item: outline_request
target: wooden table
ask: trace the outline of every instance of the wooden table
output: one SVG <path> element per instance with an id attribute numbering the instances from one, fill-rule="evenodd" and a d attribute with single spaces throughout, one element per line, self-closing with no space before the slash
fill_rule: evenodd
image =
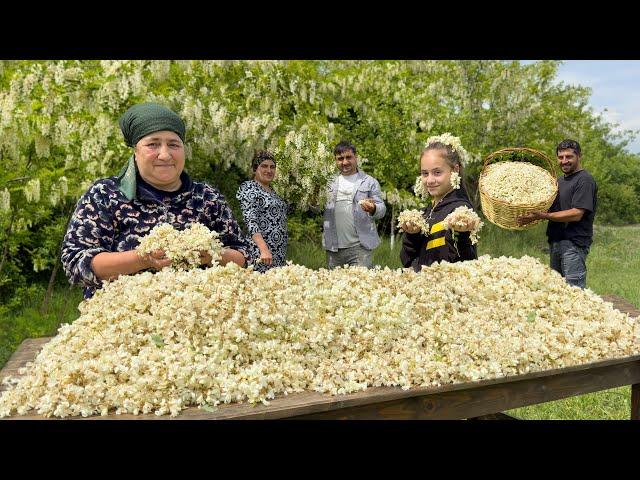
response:
<path id="1" fill-rule="evenodd" d="M 271 401 L 269 405 L 231 404 L 218 406 L 213 413 L 193 407 L 183 410 L 176 419 L 361 419 L 462 419 L 481 418 L 486 419 L 513 418 L 499 412 L 511 409 L 627 385 L 631 385 L 631 419 L 640 420 L 640 355 L 636 355 L 575 366 L 502 378 L 432 387 L 422 387 L 405 390 L 395 387 L 370 388 L 365 391 L 346 395 L 333 396 L 314 392 L 307 392 L 280 397 Z M 17 370 L 33 359 L 42 347 L 50 338 L 26 339 L 0 372 L 0 379 L 8 375 L 18 376 Z M 171 420 L 170 416 L 142 415 L 119 415 L 111 414 L 105 417 L 97 416 L 87 418 L 97 420 L 125 419 L 152 420 Z M 635 317 L 640 316 L 640 311 L 620 297 L 604 296 L 605 300 L 613 303 L 616 308 Z M 44 419 L 38 415 L 10 417 L 14 419 Z"/>

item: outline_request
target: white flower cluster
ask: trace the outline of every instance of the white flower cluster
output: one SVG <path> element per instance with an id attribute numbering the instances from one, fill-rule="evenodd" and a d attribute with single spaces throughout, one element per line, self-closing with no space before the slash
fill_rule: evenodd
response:
<path id="1" fill-rule="evenodd" d="M 410 208 L 418 206 L 421 202 L 413 195 L 408 193 L 404 190 L 392 189 L 394 190 L 382 191 L 381 196 L 382 200 L 386 201 L 389 205 L 401 208 Z"/>
<path id="2" fill-rule="evenodd" d="M 0 191 L 0 213 L 5 213 L 10 211 L 10 205 L 11 197 L 10 193 L 6 187 L 4 190 Z"/>
<path id="3" fill-rule="evenodd" d="M 413 189 L 416 196 L 422 199 L 427 199 L 429 198 L 429 194 L 423 183 L 421 174 L 416 179 Z"/>
<path id="4" fill-rule="evenodd" d="M 452 171 L 451 173 L 450 180 L 451 185 L 454 190 L 460 188 L 461 181 L 461 177 L 460 176 L 456 171 Z"/>
<path id="5" fill-rule="evenodd" d="M 15 230 L 17 232 L 26 231 L 30 229 L 32 227 L 33 223 L 31 219 L 19 218 L 16 223 Z"/>
<path id="6" fill-rule="evenodd" d="M 0 416 L 34 412 L 46 416 L 134 413 L 176 414 L 191 404 L 207 408 L 227 402 L 266 402 L 278 395 L 309 390 L 340 395 L 378 386 L 430 386 L 523 374 L 639 354 L 637 322 L 591 292 L 567 285 L 562 277 L 534 258 L 481 257 L 474 261 L 435 264 L 417 273 L 410 269 L 369 269 L 358 267 L 313 270 L 292 264 L 260 274 L 230 263 L 226 266 L 184 271 L 171 270 L 120 277 L 80 305 L 81 317 L 72 324 L 62 326 L 57 336 L 44 346 L 37 358 L 20 371 L 23 376 L 5 381 L 11 386 L 0 396 Z"/>
<path id="7" fill-rule="evenodd" d="M 65 176 L 61 176 L 58 180 L 58 183 L 62 196 L 66 196 L 68 193 L 68 180 Z"/>
<path id="8" fill-rule="evenodd" d="M 467 151 L 462 147 L 461 142 L 459 137 L 453 136 L 451 133 L 447 132 L 437 136 L 432 136 L 427 139 L 426 143 L 425 148 L 432 144 L 438 142 L 450 146 L 453 150 L 457 152 L 460 158 L 460 161 L 463 167 L 467 165 L 473 161 L 473 160 Z"/>
<path id="9" fill-rule="evenodd" d="M 182 231 L 176 230 L 171 224 L 163 223 L 154 227 L 149 234 L 142 238 L 136 250 L 141 257 L 159 249 L 163 250 L 167 258 L 172 259 L 172 266 L 186 269 L 198 267 L 201 263 L 200 256 L 202 252 L 207 252 L 212 258 L 212 262 L 215 266 L 221 257 L 222 244 L 218 238 L 218 232 L 211 231 L 206 226 L 195 222 Z"/>
<path id="10" fill-rule="evenodd" d="M 491 164 L 487 166 L 479 181 L 479 187 L 493 199 L 500 200 L 512 205 L 528 205 L 543 202 L 553 195 L 557 189 L 554 178 L 543 168 L 527 162 L 509 162 L 505 161 Z"/>
<path id="11" fill-rule="evenodd" d="M 366 206 L 375 206 L 375 202 L 369 199 L 362 199 L 358 201 L 358 203 L 361 207 Z"/>
<path id="12" fill-rule="evenodd" d="M 327 200 L 327 186 L 336 173 L 336 165 L 330 150 L 327 146 L 331 143 L 329 139 L 333 137 L 333 128 L 328 128 L 320 132 L 323 127 L 315 125 L 305 125 L 297 131 L 290 131 L 285 137 L 283 144 L 275 149 L 277 160 L 277 174 L 273 183 L 280 195 L 288 202 L 295 204 L 297 208 L 303 211 L 312 206 L 323 207 Z M 316 140 L 319 136 L 320 140 Z"/>
<path id="13" fill-rule="evenodd" d="M 24 194 L 28 203 L 32 202 L 36 203 L 40 201 L 40 178 L 36 178 L 28 181 L 27 184 L 23 187 Z"/>
<path id="14" fill-rule="evenodd" d="M 407 224 L 412 225 L 419 227 L 423 234 L 428 235 L 429 231 L 429 226 L 424 217 L 421 211 L 416 209 L 409 210 L 405 210 L 400 213 L 398 217 L 398 228 L 402 230 Z"/>
<path id="15" fill-rule="evenodd" d="M 53 182 L 50 191 L 49 198 L 51 205 L 55 206 L 63 199 L 67 196 L 68 192 L 68 181 L 65 176 L 61 176 L 57 182 Z"/>
<path id="16" fill-rule="evenodd" d="M 444 224 L 446 228 L 453 231 L 464 232 L 469 231 L 471 243 L 476 244 L 479 239 L 478 233 L 484 224 L 474 210 L 466 206 L 459 206 L 444 219 Z"/>

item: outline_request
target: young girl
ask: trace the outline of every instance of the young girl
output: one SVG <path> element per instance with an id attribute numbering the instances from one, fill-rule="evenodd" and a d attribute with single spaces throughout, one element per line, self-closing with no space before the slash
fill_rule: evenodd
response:
<path id="1" fill-rule="evenodd" d="M 432 203 L 421 212 L 428 225 L 428 235 L 423 234 L 419 226 L 407 221 L 401 225 L 404 235 L 400 258 L 404 267 L 413 267 L 418 273 L 424 265 L 428 266 L 435 262 L 441 261 L 454 262 L 477 259 L 477 248 L 471 243 L 469 231 L 458 231 L 454 233 L 445 227 L 443 220 L 458 207 L 463 206 L 473 208 L 464 189 L 460 184 L 461 154 L 466 152 L 454 142 L 450 146 L 443 137 L 444 141 L 434 140 L 429 141 L 421 156 L 421 176 L 422 186 L 432 198 Z"/>

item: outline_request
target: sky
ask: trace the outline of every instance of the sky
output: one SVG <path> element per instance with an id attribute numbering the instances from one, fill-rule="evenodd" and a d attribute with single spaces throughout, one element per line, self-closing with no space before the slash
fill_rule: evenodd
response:
<path id="1" fill-rule="evenodd" d="M 559 68 L 556 76 L 557 80 L 569 84 L 585 86 L 591 88 L 590 105 L 596 113 L 601 113 L 608 122 L 620 124 L 620 129 L 640 130 L 640 60 L 570 60 L 564 62 Z M 627 147 L 628 151 L 640 154 L 640 133 Z M 529 61 L 521 63 L 532 63 Z"/>

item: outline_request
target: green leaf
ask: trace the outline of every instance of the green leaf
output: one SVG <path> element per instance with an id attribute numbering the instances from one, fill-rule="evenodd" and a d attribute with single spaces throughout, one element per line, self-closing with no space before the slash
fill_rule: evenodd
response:
<path id="1" fill-rule="evenodd" d="M 212 412 L 211 413 L 216 411 L 219 409 L 216 407 L 212 407 L 208 405 L 202 405 L 200 408 L 208 412 Z"/>
<path id="2" fill-rule="evenodd" d="M 164 346 L 165 344 L 162 337 L 161 336 L 156 334 L 152 334 L 151 337 L 152 341 L 160 348 Z"/>
<path id="3" fill-rule="evenodd" d="M 536 314 L 535 310 L 532 310 L 527 316 L 527 321 L 530 322 L 534 322 L 535 318 L 536 318 Z"/>

